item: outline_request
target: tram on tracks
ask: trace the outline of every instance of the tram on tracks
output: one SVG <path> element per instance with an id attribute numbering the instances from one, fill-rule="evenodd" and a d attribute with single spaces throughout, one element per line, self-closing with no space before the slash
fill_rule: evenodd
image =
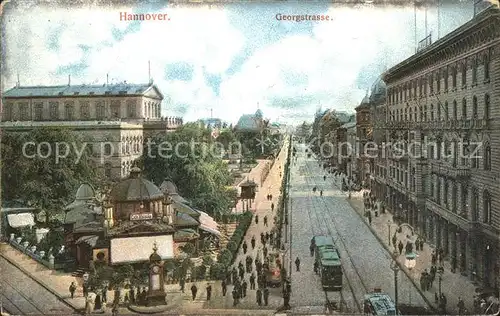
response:
<path id="1" fill-rule="evenodd" d="M 401 315 L 401 312 L 396 312 L 396 308 L 395 304 L 390 296 L 386 293 L 382 293 L 380 289 L 375 289 L 372 293 L 368 293 L 364 296 L 363 307 L 364 315 Z"/>
<path id="2" fill-rule="evenodd" d="M 324 290 L 331 290 L 338 291 L 342 289 L 342 285 L 343 275 L 340 255 L 332 237 L 326 236 L 314 236 L 311 242 L 315 250 L 315 260 L 321 280 L 321 283 Z"/>

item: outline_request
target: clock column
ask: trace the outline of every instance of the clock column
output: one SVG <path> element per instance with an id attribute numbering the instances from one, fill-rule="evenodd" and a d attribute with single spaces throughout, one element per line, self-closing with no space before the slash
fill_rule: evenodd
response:
<path id="1" fill-rule="evenodd" d="M 149 288 L 147 298 L 147 306 L 151 306 L 166 305 L 166 295 L 164 287 L 164 263 L 157 251 L 158 250 L 156 242 L 154 243 L 153 252 L 149 259 L 150 263 L 149 268 Z"/>

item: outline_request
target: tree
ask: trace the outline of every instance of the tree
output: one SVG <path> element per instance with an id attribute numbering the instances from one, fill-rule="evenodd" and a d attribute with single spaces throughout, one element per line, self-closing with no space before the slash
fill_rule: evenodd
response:
<path id="1" fill-rule="evenodd" d="M 89 182 L 96 185 L 99 180 L 91 160 L 91 148 L 88 142 L 71 130 L 62 128 L 39 128 L 26 133 L 7 133 L 2 136 L 2 192 L 4 200 L 13 200 L 18 199 L 48 212 L 46 219 L 48 223 L 51 216 L 61 211 L 64 206 L 71 202 L 78 187 L 82 182 Z M 57 158 L 57 149 L 63 155 L 68 149 L 66 157 Z"/>
<path id="2" fill-rule="evenodd" d="M 163 135 L 159 135 L 152 140 L 150 146 L 146 149 L 148 153 L 144 155 L 141 162 L 144 170 L 145 176 L 157 183 L 169 179 L 177 185 L 180 194 L 190 201 L 193 206 L 213 215 L 227 213 L 234 204 L 234 193 L 226 188 L 233 183 L 233 178 L 226 164 L 218 154 L 209 130 L 197 124 L 186 124 L 174 132 Z M 169 153 L 161 150 L 167 147 L 172 149 Z"/>

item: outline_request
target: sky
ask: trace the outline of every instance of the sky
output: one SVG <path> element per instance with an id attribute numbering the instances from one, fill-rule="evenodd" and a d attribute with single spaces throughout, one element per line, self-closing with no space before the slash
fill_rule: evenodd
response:
<path id="1" fill-rule="evenodd" d="M 414 54 L 415 48 L 415 23 L 417 27 L 417 40 L 423 39 L 426 33 L 424 8 L 418 9 L 416 23 L 413 6 L 398 7 L 367 4 L 348 6 L 317 1 L 304 4 L 293 2 L 230 4 L 217 6 L 197 5 L 188 7 L 150 0 L 138 6 L 85 6 L 72 8 L 24 4 L 5 8 L 3 19 L 2 92 L 15 86 L 19 74 L 20 85 L 65 85 L 71 75 L 71 84 L 104 84 L 108 73 L 111 82 L 148 83 L 148 60 L 152 79 L 166 98 L 162 101 L 162 115 L 182 116 L 185 122 L 212 116 L 235 123 L 242 114 L 254 113 L 259 107 L 267 118 L 282 123 L 294 123 L 312 119 L 318 108 L 353 112 L 379 75 L 384 71 Z M 439 6 L 439 24 L 437 6 L 427 8 L 427 33 L 432 32 L 433 39 L 443 36 L 471 19 L 473 14 L 473 1 L 456 0 Z M 135 13 L 168 13 L 169 21 L 120 21 L 120 12 Z M 278 21 L 276 14 L 295 15 L 328 15 L 331 21 Z"/>

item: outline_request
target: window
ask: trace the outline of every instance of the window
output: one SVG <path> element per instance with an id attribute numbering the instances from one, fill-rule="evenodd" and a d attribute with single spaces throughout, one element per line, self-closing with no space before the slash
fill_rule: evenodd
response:
<path id="1" fill-rule="evenodd" d="M 409 111 L 409 120 L 412 121 L 413 121 L 413 108 L 410 108 Z"/>
<path id="2" fill-rule="evenodd" d="M 457 211 L 457 186 L 454 182 L 452 189 L 452 194 L 451 198 L 452 206 L 452 212 L 456 213 Z"/>
<path id="3" fill-rule="evenodd" d="M 438 93 L 440 92 L 441 88 L 441 77 L 439 73 L 438 74 L 436 80 L 436 85 L 437 83 L 436 89 Z"/>
<path id="4" fill-rule="evenodd" d="M 430 120 L 433 121 L 434 121 L 434 106 L 435 105 L 431 104 L 430 109 Z"/>
<path id="5" fill-rule="evenodd" d="M 69 121 L 70 120 L 74 120 L 74 107 L 73 102 L 67 102 L 65 105 L 65 119 Z"/>
<path id="6" fill-rule="evenodd" d="M 432 96 L 433 92 L 434 80 L 434 76 L 431 74 L 429 77 L 429 92 Z"/>
<path id="7" fill-rule="evenodd" d="M 133 100 L 129 100 L 128 102 L 127 100 L 127 116 L 130 118 L 132 118 L 136 116 L 136 104 Z"/>
<path id="8" fill-rule="evenodd" d="M 13 118 L 13 104 L 11 103 L 6 103 L 4 108 L 3 119 L 5 121 L 11 121 Z"/>
<path id="9" fill-rule="evenodd" d="M 491 203 L 491 197 L 489 191 L 485 190 L 483 193 L 483 223 L 490 224 L 491 224 Z"/>
<path id="10" fill-rule="evenodd" d="M 476 188 L 474 188 L 472 193 L 471 200 L 471 213 L 472 217 L 471 219 L 473 222 L 478 221 L 479 217 L 479 198 L 478 193 Z"/>
<path id="11" fill-rule="evenodd" d="M 96 119 L 101 120 L 105 118 L 105 107 L 102 101 L 97 101 L 96 104 Z"/>
<path id="12" fill-rule="evenodd" d="M 443 74 L 444 80 L 444 90 L 447 91 L 448 89 L 448 71 L 447 68 L 444 72 L 444 76 Z"/>
<path id="13" fill-rule="evenodd" d="M 408 110 L 409 109 L 405 108 L 404 113 L 404 120 L 407 121 L 408 121 Z"/>
<path id="14" fill-rule="evenodd" d="M 461 119 L 466 119 L 467 117 L 467 103 L 465 98 L 463 98 L 462 103 L 462 114 Z"/>
<path id="15" fill-rule="evenodd" d="M 472 83 L 473 85 L 477 84 L 477 61 L 475 60 L 473 61 L 472 70 Z"/>
<path id="16" fill-rule="evenodd" d="M 35 105 L 34 116 L 34 120 L 37 121 L 42 121 L 43 119 L 43 103 L 36 103 Z"/>
<path id="17" fill-rule="evenodd" d="M 120 101 L 113 100 L 115 101 L 111 101 L 111 106 L 110 106 L 112 118 L 119 118 L 120 116 Z"/>
<path id="18" fill-rule="evenodd" d="M 447 100 L 445 103 L 444 109 L 445 111 L 445 120 L 449 120 L 450 119 L 449 116 L 449 105 Z"/>
<path id="19" fill-rule="evenodd" d="M 452 113 L 453 117 L 453 120 L 457 120 L 458 118 L 458 108 L 456 100 L 454 100 L 453 103 L 453 109 Z"/>
<path id="20" fill-rule="evenodd" d="M 108 156 L 111 155 L 112 149 L 111 144 L 107 143 L 106 143 L 104 147 L 105 156 L 106 155 Z"/>
<path id="21" fill-rule="evenodd" d="M 472 117 L 473 119 L 477 119 L 478 117 L 478 112 L 477 97 L 475 96 L 473 96 L 473 106 Z"/>
<path id="22" fill-rule="evenodd" d="M 437 120 L 440 121 L 442 117 L 441 116 L 441 106 L 442 106 L 439 102 L 437 105 Z"/>
<path id="23" fill-rule="evenodd" d="M 31 114 L 29 110 L 29 105 L 27 102 L 23 102 L 19 104 L 20 114 L 20 121 L 27 121 L 31 119 Z"/>
<path id="24" fill-rule="evenodd" d="M 465 62 L 462 66 L 462 71 L 461 76 L 462 74 L 461 82 L 462 80 L 462 86 L 465 87 L 466 85 L 466 73 L 467 71 L 466 64 Z"/>
<path id="25" fill-rule="evenodd" d="M 490 62 L 488 57 L 485 57 L 484 60 L 484 79 L 485 81 L 489 81 L 490 77 Z"/>
<path id="26" fill-rule="evenodd" d="M 80 118 L 83 119 L 89 119 L 90 117 L 90 111 L 89 102 L 81 102 L 80 105 Z"/>
<path id="27" fill-rule="evenodd" d="M 59 103 L 57 102 L 49 102 L 50 115 L 50 119 L 54 120 L 58 120 L 59 118 Z"/>
<path id="28" fill-rule="evenodd" d="M 489 94 L 486 94 L 485 97 L 484 115 L 484 119 L 489 119 L 490 117 L 490 99 Z"/>
<path id="29" fill-rule="evenodd" d="M 477 150 L 479 146 L 471 144 L 470 146 L 471 150 L 471 153 L 475 153 L 474 154 L 470 156 L 471 162 L 471 167 L 476 169 L 479 168 L 480 161 L 479 158 L 480 157 L 479 150 Z"/>
<path id="30" fill-rule="evenodd" d="M 484 170 L 491 170 L 491 148 L 489 144 L 486 144 L 484 148 Z"/>
<path id="31" fill-rule="evenodd" d="M 419 96 L 422 97 L 422 79 L 419 79 Z"/>
<path id="32" fill-rule="evenodd" d="M 454 68 L 452 70 L 452 87 L 455 88 L 457 87 L 457 70 L 458 69 Z"/>
<path id="33" fill-rule="evenodd" d="M 461 206 L 461 212 L 460 216 L 467 218 L 467 210 L 466 208 L 468 204 L 468 188 L 464 186 L 465 187 L 462 187 Z"/>

